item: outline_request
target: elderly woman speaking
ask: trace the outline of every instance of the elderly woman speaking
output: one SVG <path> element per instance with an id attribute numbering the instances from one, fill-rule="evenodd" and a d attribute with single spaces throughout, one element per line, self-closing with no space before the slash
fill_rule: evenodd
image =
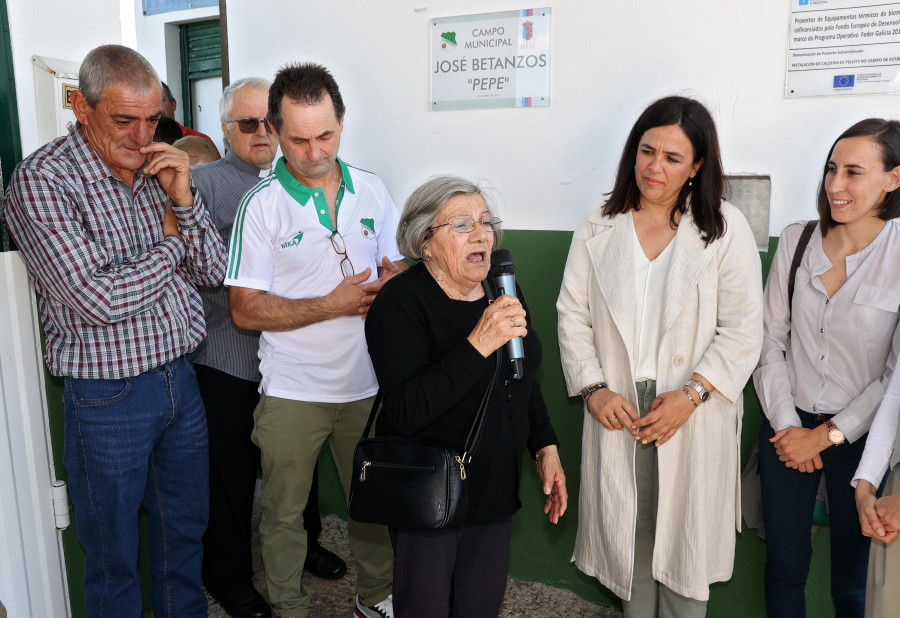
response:
<path id="1" fill-rule="evenodd" d="M 497 617 L 506 587 L 511 515 L 521 507 L 518 493 L 524 449 L 535 455 L 547 500 L 544 511 L 555 524 L 568 507 L 565 479 L 557 451 L 558 444 L 535 375 L 543 352 L 521 296 L 502 295 L 490 304 L 483 285 L 489 271 L 491 252 L 500 236 L 500 224 L 478 186 L 458 177 L 435 177 L 416 189 L 406 202 L 396 237 L 402 254 L 421 263 L 387 281 L 371 306 L 365 328 L 368 345 L 385 404 L 376 424 L 377 435 L 415 436 L 461 448 L 495 368 L 495 352 L 503 355 L 502 370 L 488 406 L 480 446 L 466 468 L 470 495 L 465 525 L 431 532 L 390 528 L 395 557 L 393 599 L 398 618 L 426 616 Z M 522 337 L 525 351 L 524 376 L 513 380 L 504 345 L 513 337 Z"/>

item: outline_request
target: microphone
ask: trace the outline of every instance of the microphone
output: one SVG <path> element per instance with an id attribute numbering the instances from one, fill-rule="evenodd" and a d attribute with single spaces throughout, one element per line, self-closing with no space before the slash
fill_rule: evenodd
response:
<path id="1" fill-rule="evenodd" d="M 499 249 L 492 252 L 491 257 L 491 268 L 488 275 L 494 280 L 498 296 L 504 294 L 516 297 L 515 274 L 515 265 L 511 253 L 508 249 Z M 521 379 L 523 372 L 524 349 L 521 337 L 513 337 L 506 345 L 512 368 L 513 379 Z"/>

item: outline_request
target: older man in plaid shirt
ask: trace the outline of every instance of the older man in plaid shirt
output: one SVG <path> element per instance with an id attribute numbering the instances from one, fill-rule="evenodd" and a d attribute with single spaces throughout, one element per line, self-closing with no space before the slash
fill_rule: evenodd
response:
<path id="1" fill-rule="evenodd" d="M 150 556 L 154 580 L 152 588 L 154 616 L 206 617 L 207 605 L 200 583 L 203 533 L 207 525 L 208 499 L 207 429 L 190 354 L 206 334 L 202 306 L 195 284 L 216 285 L 224 279 L 225 248 L 197 192 L 191 187 L 188 155 L 166 144 L 150 144 L 161 110 L 160 83 L 151 65 L 134 50 L 112 44 L 91 50 L 80 67 L 80 89 L 71 95 L 77 122 L 75 131 L 40 148 L 17 167 L 5 198 L 5 214 L 10 232 L 22 252 L 39 299 L 50 373 L 65 377 L 65 463 L 81 541 L 87 550 L 85 592 L 88 616 L 140 616 L 141 595 L 137 561 L 139 507 L 143 504 L 149 515 Z"/>

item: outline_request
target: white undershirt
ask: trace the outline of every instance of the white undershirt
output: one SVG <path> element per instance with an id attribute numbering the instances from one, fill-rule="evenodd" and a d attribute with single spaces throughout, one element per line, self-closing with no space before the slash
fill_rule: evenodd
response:
<path id="1" fill-rule="evenodd" d="M 645 255 L 632 221 L 634 249 L 635 299 L 634 346 L 635 356 L 635 381 L 656 380 L 659 343 L 661 332 L 662 310 L 666 281 L 671 261 L 673 241 L 670 241 L 658 257 L 652 261 Z"/>

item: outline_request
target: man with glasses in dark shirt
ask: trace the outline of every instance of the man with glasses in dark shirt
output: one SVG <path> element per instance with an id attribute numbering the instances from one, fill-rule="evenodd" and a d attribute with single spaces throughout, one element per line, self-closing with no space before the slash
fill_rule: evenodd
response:
<path id="1" fill-rule="evenodd" d="M 252 506 L 261 454 L 250 438 L 253 427 L 253 411 L 259 400 L 259 332 L 237 328 L 231 318 L 226 287 L 200 287 L 207 323 L 208 335 L 195 354 L 197 376 L 207 413 L 210 450 L 210 523 L 204 538 L 203 580 L 207 590 L 233 618 L 265 618 L 270 615 L 269 606 L 252 584 L 251 528 Z M 221 127 L 230 147 L 224 159 L 193 169 L 192 177 L 208 208 L 219 233 L 228 243 L 237 209 L 244 195 L 270 173 L 277 148 L 277 139 L 265 119 L 270 81 L 252 76 L 239 80 L 225 88 L 220 104 Z M 316 576 L 332 579 L 340 578 L 347 572 L 346 563 L 317 543 L 321 525 L 317 496 L 317 481 L 314 473 L 310 498 L 302 518 L 310 542 L 304 567 Z"/>
<path id="2" fill-rule="evenodd" d="M 270 599 L 278 617 L 309 615 L 310 593 L 300 581 L 307 544 L 305 532 L 296 530 L 309 492 L 313 469 L 323 442 L 328 439 L 345 493 L 349 491 L 354 446 L 360 437 L 378 387 L 365 342 L 362 317 L 384 280 L 405 266 L 394 241 L 399 214 L 383 182 L 373 174 L 348 166 L 337 157 L 345 110 L 338 86 L 328 71 L 319 65 L 305 64 L 281 68 L 269 92 L 268 119 L 284 153 L 273 173 L 247 194 L 238 210 L 230 243 L 229 285 L 232 318 L 239 327 L 262 331 L 259 350 L 262 396 L 254 414 L 253 440 L 261 448 L 263 477 L 261 536 Z M 386 527 L 350 522 L 350 548 L 359 564 L 355 615 L 361 618 L 391 617 L 392 554 Z"/>

